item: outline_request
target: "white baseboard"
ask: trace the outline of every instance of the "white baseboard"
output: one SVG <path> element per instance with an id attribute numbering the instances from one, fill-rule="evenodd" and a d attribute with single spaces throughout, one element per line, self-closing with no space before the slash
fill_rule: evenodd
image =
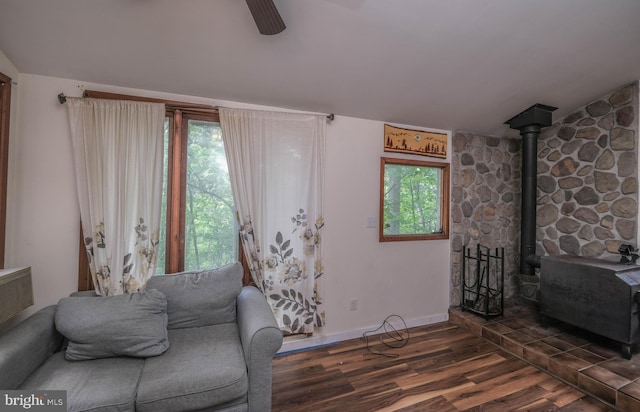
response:
<path id="1" fill-rule="evenodd" d="M 299 337 L 295 336 L 286 338 L 278 354 L 295 351 L 306 350 L 325 345 L 334 344 L 343 341 L 362 337 L 365 332 L 375 330 L 381 325 L 377 325 L 357 330 L 347 331 L 309 337 Z M 437 314 L 406 320 L 405 321 L 408 328 L 427 325 L 435 323 L 447 321 L 449 318 L 448 312 Z M 396 320 L 389 320 L 396 328 L 397 326 Z"/>

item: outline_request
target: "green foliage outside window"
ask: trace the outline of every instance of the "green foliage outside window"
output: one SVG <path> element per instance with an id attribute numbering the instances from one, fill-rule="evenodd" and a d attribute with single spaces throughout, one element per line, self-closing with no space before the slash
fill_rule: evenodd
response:
<path id="1" fill-rule="evenodd" d="M 186 194 L 185 213 L 185 235 L 184 270 L 190 270 L 220 267 L 237 260 L 237 231 L 234 206 L 220 125 L 214 122 L 189 120 L 188 126 Z M 166 222 L 167 179 L 166 174 L 168 159 L 168 121 L 165 125 L 165 172 L 163 194 L 162 223 Z M 160 241 L 160 250 L 156 273 L 165 273 L 165 264 L 166 237 L 163 230 Z"/>
<path id="2" fill-rule="evenodd" d="M 387 164 L 385 171 L 385 206 L 384 210 L 385 234 L 397 235 L 402 234 L 418 234 L 439 232 L 440 228 L 439 208 L 440 202 L 439 194 L 440 182 L 440 169 L 436 168 L 413 166 L 409 167 L 400 165 Z"/>

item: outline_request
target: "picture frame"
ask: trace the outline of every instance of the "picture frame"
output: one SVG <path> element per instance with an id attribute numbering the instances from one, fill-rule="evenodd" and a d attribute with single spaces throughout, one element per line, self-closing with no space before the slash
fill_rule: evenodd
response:
<path id="1" fill-rule="evenodd" d="M 414 154 L 431 157 L 445 159 L 447 158 L 448 142 L 448 135 L 444 133 L 407 129 L 385 124 L 384 127 L 384 151 L 408 154 Z"/>

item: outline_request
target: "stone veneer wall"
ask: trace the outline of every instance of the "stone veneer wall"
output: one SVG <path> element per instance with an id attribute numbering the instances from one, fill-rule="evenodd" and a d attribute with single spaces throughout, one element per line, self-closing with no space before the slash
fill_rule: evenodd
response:
<path id="1" fill-rule="evenodd" d="M 623 242 L 637 247 L 638 177 L 637 165 L 638 107 L 638 83 L 636 82 L 583 107 L 543 130 L 538 141 L 537 254 L 542 256 L 565 254 L 619 260 L 618 248 Z M 520 296 L 532 300 L 538 300 L 538 289 L 539 275 L 531 276 L 521 276 Z"/>
<path id="2" fill-rule="evenodd" d="M 460 295 L 462 248 L 467 247 L 475 248 L 478 243 L 488 248 L 505 247 L 505 298 L 513 297 L 516 291 L 515 276 L 519 270 L 521 166 L 521 142 L 519 138 L 497 138 L 457 132 L 452 139 L 452 188 L 451 219 L 452 265 L 450 297 L 450 306 L 459 306 L 461 302 Z"/>

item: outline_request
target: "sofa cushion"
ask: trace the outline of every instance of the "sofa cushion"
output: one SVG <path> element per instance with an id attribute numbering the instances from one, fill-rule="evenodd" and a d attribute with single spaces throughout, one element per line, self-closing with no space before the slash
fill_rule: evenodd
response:
<path id="1" fill-rule="evenodd" d="M 64 298 L 59 301 L 55 317 L 56 328 L 69 340 L 65 357 L 69 360 L 85 360 L 121 356 L 146 357 L 159 355 L 167 349 L 169 344 L 167 330 L 166 296 L 157 290 L 147 290 L 146 292 L 103 297 L 72 297 Z"/>
<path id="2" fill-rule="evenodd" d="M 146 359 L 138 390 L 135 410 L 145 412 L 199 410 L 222 404 L 229 406 L 246 402 L 248 386 L 248 377 L 236 322 L 217 325 L 194 328 L 169 330 L 170 348 L 162 356 Z"/>
<path id="3" fill-rule="evenodd" d="M 243 269 L 240 263 L 235 263 L 217 269 L 185 272 L 174 274 L 152 276 L 147 283 L 147 288 L 157 289 L 165 294 L 167 298 L 168 329 L 196 327 L 213 325 L 222 323 L 235 322 L 236 318 L 236 299 L 242 288 Z"/>
<path id="4" fill-rule="evenodd" d="M 58 352 L 47 359 L 43 365 L 27 378 L 19 388 L 25 390 L 67 390 L 67 397 L 68 411 L 90 411 L 113 412 L 135 411 L 135 397 L 137 386 L 144 363 L 144 359 L 119 357 L 82 362 L 72 362 L 65 360 L 63 352 Z"/>

